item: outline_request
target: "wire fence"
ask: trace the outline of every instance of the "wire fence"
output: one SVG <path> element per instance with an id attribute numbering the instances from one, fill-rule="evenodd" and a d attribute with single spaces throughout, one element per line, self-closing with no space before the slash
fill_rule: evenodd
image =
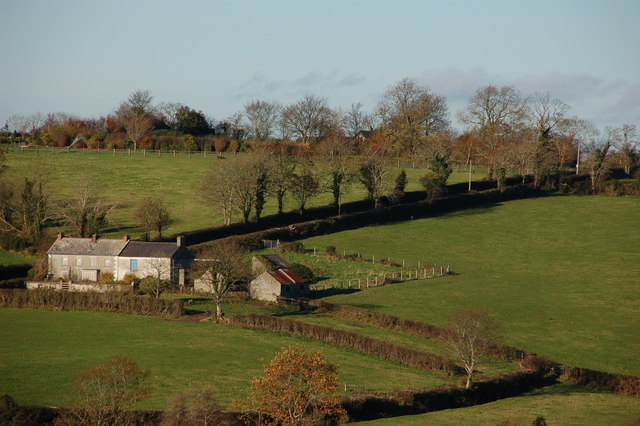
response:
<path id="1" fill-rule="evenodd" d="M 9 153 L 44 155 L 61 155 L 102 156 L 146 158 L 162 157 L 199 158 L 232 158 L 244 156 L 246 153 L 230 152 L 221 153 L 207 150 L 193 151 L 171 150 L 133 149 L 124 149 L 120 148 L 106 149 L 96 148 L 92 149 L 86 148 L 56 147 L 36 146 L 18 146 L 9 148 Z"/>

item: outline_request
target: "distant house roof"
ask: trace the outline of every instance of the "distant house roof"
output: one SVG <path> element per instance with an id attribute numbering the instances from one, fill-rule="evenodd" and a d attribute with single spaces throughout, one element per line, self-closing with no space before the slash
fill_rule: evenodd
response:
<path id="1" fill-rule="evenodd" d="M 270 275 L 281 284 L 297 284 L 306 282 L 301 277 L 294 272 L 289 269 L 280 269 L 273 271 L 269 271 L 265 272 Z"/>
<path id="2" fill-rule="evenodd" d="M 120 254 L 121 257 L 143 258 L 146 257 L 161 257 L 165 258 L 176 257 L 190 257 L 190 254 L 186 248 L 182 246 L 178 246 L 175 242 L 150 242 L 130 241 L 124 248 Z M 179 256 L 173 256 L 177 254 Z"/>
<path id="3" fill-rule="evenodd" d="M 260 257 L 264 258 L 270 262 L 278 268 L 288 268 L 290 263 L 280 256 L 275 254 L 270 254 L 268 255 L 261 255 Z"/>
<path id="4" fill-rule="evenodd" d="M 64 237 L 66 238 L 57 239 L 47 252 L 49 254 L 87 255 L 96 256 L 118 256 L 129 242 L 121 239 L 116 240 L 112 239 L 100 239 L 94 240 L 91 238 L 76 238 Z"/>

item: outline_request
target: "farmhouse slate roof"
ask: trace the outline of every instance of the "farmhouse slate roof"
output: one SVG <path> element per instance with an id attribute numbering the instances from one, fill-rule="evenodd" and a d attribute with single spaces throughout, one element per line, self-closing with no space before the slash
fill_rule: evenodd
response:
<path id="1" fill-rule="evenodd" d="M 120 257 L 142 258 L 147 257 L 161 257 L 165 258 L 176 257 L 191 257 L 189 252 L 185 247 L 179 246 L 174 242 L 150 242 L 130 241 L 122 251 Z"/>
<path id="2" fill-rule="evenodd" d="M 262 255 L 262 257 L 266 259 L 279 268 L 288 268 L 290 263 L 280 256 L 275 254 L 268 254 L 266 255 Z"/>
<path id="3" fill-rule="evenodd" d="M 76 238 L 66 237 L 61 239 L 56 240 L 47 252 L 49 254 L 56 254 L 101 256 L 116 256 L 120 254 L 129 241 L 109 239 L 98 239 L 94 242 L 91 238 Z"/>
<path id="4" fill-rule="evenodd" d="M 306 282 L 302 278 L 294 272 L 289 269 L 279 269 L 274 271 L 267 271 L 273 278 L 281 284 L 286 284 L 284 285 L 293 284 L 298 284 Z"/>

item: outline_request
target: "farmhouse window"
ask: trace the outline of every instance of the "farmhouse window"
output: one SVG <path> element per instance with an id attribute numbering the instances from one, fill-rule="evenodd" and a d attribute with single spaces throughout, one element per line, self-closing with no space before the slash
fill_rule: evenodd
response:
<path id="1" fill-rule="evenodd" d="M 92 267 L 96 267 L 97 265 L 97 258 L 94 256 L 93 255 L 90 259 L 90 264 Z"/>
<path id="2" fill-rule="evenodd" d="M 61 259 L 61 265 L 64 266 L 68 266 L 68 258 L 67 256 L 63 256 Z"/>
<path id="3" fill-rule="evenodd" d="M 131 259 L 130 262 L 130 269 L 131 271 L 135 271 L 138 270 L 138 260 L 136 259 Z"/>
<path id="4" fill-rule="evenodd" d="M 111 265 L 111 259 L 107 258 L 104 261 L 104 266 L 106 267 L 110 267 Z"/>
<path id="5" fill-rule="evenodd" d="M 77 257 L 76 260 L 76 266 L 82 266 L 82 257 Z"/>

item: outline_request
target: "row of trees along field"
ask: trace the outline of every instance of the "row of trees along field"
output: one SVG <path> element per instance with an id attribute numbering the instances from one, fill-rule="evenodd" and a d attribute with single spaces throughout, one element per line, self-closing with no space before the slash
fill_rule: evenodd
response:
<path id="1" fill-rule="evenodd" d="M 302 214 L 310 199 L 322 192 L 330 192 L 338 213 L 346 187 L 353 183 L 362 185 L 375 208 L 385 196 L 392 200 L 402 195 L 407 183 L 406 173 L 393 172 L 392 159 L 403 158 L 429 168 L 420 180 L 430 200 L 443 193 L 453 163 L 459 167 L 484 166 L 501 190 L 508 172 L 534 174 L 534 184 L 558 187 L 557 172 L 564 170 L 587 173 L 590 178 L 590 190 L 596 191 L 611 167 L 622 167 L 630 178 L 637 163 L 638 135 L 634 124 L 600 131 L 586 121 L 569 115 L 567 105 L 545 93 L 524 97 L 511 87 L 486 86 L 478 89 L 458 116 L 468 129 L 459 135 L 451 128 L 446 100 L 413 80 L 403 79 L 384 93 L 374 112 L 366 113 L 361 104 L 354 104 L 346 111 L 330 109 L 327 99 L 309 95 L 288 106 L 266 101 L 252 101 L 228 120 L 216 123 L 201 112 L 176 103 L 154 105 L 150 91 L 135 91 L 108 116 L 95 119 L 81 119 L 58 113 L 43 116 L 11 117 L 2 136 L 6 142 L 97 148 L 130 147 L 135 150 L 141 148 L 212 149 L 218 152 L 245 150 L 253 153 L 233 161 L 216 162 L 200 183 L 200 198 L 222 214 L 226 226 L 238 212 L 245 223 L 252 215 L 259 221 L 268 196 L 277 204 L 277 213 L 282 213 L 287 196 Z M 46 224 L 64 223 L 79 237 L 102 231 L 108 224 L 107 218 L 113 207 L 100 200 L 89 186 L 61 206 L 48 203 L 47 170 L 41 170 L 17 182 L 9 182 L 1 177 L 6 161 L 5 154 L 0 151 L 0 223 L 4 248 L 38 243 Z M 134 217 L 148 237 L 154 230 L 159 236 L 171 220 L 161 200 L 144 199 Z"/>
<path id="2" fill-rule="evenodd" d="M 593 158 L 613 148 L 618 165 L 629 173 L 637 157 L 638 138 L 635 125 L 624 125 L 619 128 L 607 128 L 601 132 L 586 120 L 570 115 L 570 106 L 547 93 L 524 96 L 512 87 L 487 86 L 479 88 L 456 117 L 466 128 L 461 134 L 452 129 L 446 98 L 413 80 L 405 78 L 391 87 L 384 93 L 373 111 L 365 111 L 361 103 L 354 103 L 346 110 L 330 108 L 327 98 L 309 95 L 287 106 L 274 101 L 254 100 L 226 119 L 218 121 L 184 104 L 173 102 L 154 104 L 152 94 L 145 90 L 134 92 L 108 115 L 92 119 L 83 119 L 63 113 L 37 114 L 10 117 L 4 127 L 0 141 L 62 147 L 69 146 L 106 149 L 120 148 L 231 152 L 255 150 L 264 140 L 293 141 L 304 144 L 315 144 L 328 138 L 340 139 L 357 137 L 385 145 L 389 154 L 419 161 L 443 154 L 461 164 L 482 164 L 488 167 L 490 176 L 503 174 L 510 169 L 532 172 L 540 183 L 551 170 L 577 165 L 580 155 Z"/>

